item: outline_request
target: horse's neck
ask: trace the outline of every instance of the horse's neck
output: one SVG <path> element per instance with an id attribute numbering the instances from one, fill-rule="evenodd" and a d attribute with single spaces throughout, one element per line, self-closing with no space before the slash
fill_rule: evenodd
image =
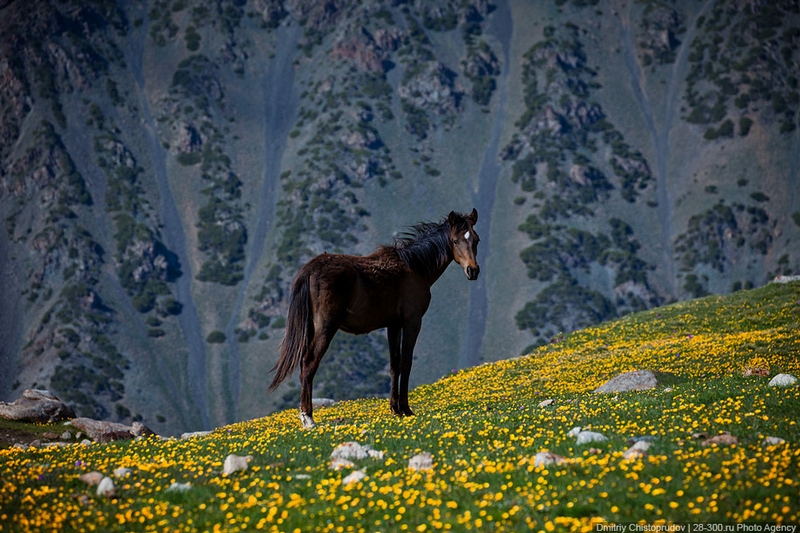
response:
<path id="1" fill-rule="evenodd" d="M 447 260 L 442 263 L 436 271 L 432 273 L 432 275 L 429 280 L 429 286 L 432 286 L 443 274 L 449 266 L 453 261 L 453 258 L 448 254 Z"/>

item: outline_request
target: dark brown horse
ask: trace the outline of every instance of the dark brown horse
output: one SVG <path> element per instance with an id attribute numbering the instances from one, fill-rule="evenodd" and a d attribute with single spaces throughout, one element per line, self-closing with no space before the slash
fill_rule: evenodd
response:
<path id="1" fill-rule="evenodd" d="M 479 238 L 474 228 L 478 218 L 477 209 L 468 215 L 452 212 L 439 223 L 420 223 L 390 246 L 382 246 L 367 257 L 324 253 L 314 258 L 301 268 L 293 282 L 285 335 L 280 347 L 280 359 L 271 371 L 277 371 L 269 388 L 271 392 L 300 365 L 301 396 L 300 415 L 304 427 L 313 427 L 312 396 L 313 378 L 326 351 L 337 330 L 355 334 L 364 334 L 386 326 L 390 354 L 391 394 L 390 407 L 398 415 L 414 415 L 408 404 L 408 382 L 413 360 L 413 351 L 423 318 L 431 299 L 430 288 L 454 259 L 460 266 L 469 280 L 477 279 L 480 269 L 476 259 Z"/>

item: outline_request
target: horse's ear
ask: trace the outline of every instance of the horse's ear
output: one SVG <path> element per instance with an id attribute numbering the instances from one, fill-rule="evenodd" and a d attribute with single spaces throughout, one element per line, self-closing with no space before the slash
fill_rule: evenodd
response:
<path id="1" fill-rule="evenodd" d="M 477 223 L 478 219 L 478 213 L 476 208 L 473 208 L 472 212 L 465 218 L 474 226 Z"/>
<path id="2" fill-rule="evenodd" d="M 448 216 L 448 221 L 451 228 L 457 227 L 459 216 L 455 211 L 451 211 Z"/>

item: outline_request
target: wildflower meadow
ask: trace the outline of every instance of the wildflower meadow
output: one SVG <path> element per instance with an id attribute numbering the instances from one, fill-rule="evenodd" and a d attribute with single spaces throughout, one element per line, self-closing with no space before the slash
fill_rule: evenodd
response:
<path id="1" fill-rule="evenodd" d="M 150 437 L 132 441 L 0 450 L 0 531 L 228 531 L 319 532 L 472 531 L 595 531 L 598 524 L 745 523 L 783 525 L 800 523 L 800 427 L 800 386 L 770 387 L 770 377 L 782 373 L 800 375 L 800 281 L 666 306 L 566 335 L 526 356 L 463 370 L 412 391 L 410 404 L 418 416 L 402 418 L 391 415 L 387 399 L 349 400 L 315 412 L 318 427 L 303 430 L 296 409 L 220 428 L 208 435 L 185 440 Z M 599 395 L 592 390 L 616 375 L 640 368 L 654 371 L 660 380 L 656 389 Z M 342 469 L 331 469 L 331 451 L 350 440 L 384 452 L 382 457 L 368 457 Z M 92 470 L 109 476 L 122 466 L 130 470 L 115 479 L 115 496 L 101 496 L 79 477 Z M 608 440 L 580 445 L 568 434 L 574 426 L 602 433 Z M 251 456 L 246 470 L 223 475 L 223 463 L 229 454 Z M 409 469 L 409 458 L 424 452 L 434 456 L 431 469 Z M 625 459 L 630 440 L 645 438 L 651 445 L 644 454 Z M 560 463 L 536 465 L 533 457 L 546 450 L 565 459 Z M 738 440 L 733 444 L 706 445 L 703 439 L 727 432 Z"/>

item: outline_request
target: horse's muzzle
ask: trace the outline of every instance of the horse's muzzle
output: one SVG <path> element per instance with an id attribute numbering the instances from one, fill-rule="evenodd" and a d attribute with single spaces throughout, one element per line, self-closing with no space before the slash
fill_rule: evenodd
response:
<path id="1" fill-rule="evenodd" d="M 465 274 L 468 279 L 473 281 L 477 279 L 479 275 L 480 271 L 480 267 L 476 265 L 475 267 L 469 266 L 467 266 L 464 270 Z"/>

